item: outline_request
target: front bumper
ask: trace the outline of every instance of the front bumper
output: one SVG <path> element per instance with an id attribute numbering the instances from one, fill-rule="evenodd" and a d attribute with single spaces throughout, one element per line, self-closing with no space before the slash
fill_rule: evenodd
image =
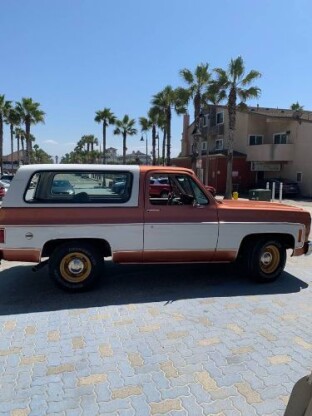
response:
<path id="1" fill-rule="evenodd" d="M 308 241 L 307 243 L 306 241 L 304 248 L 305 246 L 305 255 L 310 255 L 312 252 L 312 241 Z"/>

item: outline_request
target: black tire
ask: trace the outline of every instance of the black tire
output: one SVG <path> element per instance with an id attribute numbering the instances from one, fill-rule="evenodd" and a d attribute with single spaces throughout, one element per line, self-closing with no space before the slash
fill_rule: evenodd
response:
<path id="1" fill-rule="evenodd" d="M 253 248 L 250 248 L 247 262 L 248 266 L 248 273 L 252 279 L 258 282 L 271 282 L 277 279 L 283 271 L 285 266 L 287 256 L 285 247 L 277 240 L 268 240 L 262 239 L 254 244 Z"/>
<path id="2" fill-rule="evenodd" d="M 71 291 L 81 291 L 90 288 L 97 282 L 104 263 L 104 259 L 93 245 L 77 241 L 65 243 L 55 249 L 49 259 L 49 273 L 51 278 L 63 289 Z"/>

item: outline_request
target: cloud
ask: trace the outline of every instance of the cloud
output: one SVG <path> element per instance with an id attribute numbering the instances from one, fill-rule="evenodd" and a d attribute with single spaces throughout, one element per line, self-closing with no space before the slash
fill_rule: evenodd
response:
<path id="1" fill-rule="evenodd" d="M 47 144 L 54 144 L 54 145 L 59 143 L 54 140 L 45 140 L 44 143 Z"/>

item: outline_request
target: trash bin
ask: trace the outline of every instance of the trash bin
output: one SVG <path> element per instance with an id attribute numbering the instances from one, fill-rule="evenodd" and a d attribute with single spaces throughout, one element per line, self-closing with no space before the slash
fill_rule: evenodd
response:
<path id="1" fill-rule="evenodd" d="M 249 191 L 249 198 L 250 200 L 265 201 L 270 201 L 271 199 L 271 190 L 269 189 L 252 189 L 250 190 Z"/>

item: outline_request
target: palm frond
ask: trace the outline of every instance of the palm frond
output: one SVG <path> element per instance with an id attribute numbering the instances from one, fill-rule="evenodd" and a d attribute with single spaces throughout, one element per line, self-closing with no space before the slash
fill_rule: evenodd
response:
<path id="1" fill-rule="evenodd" d="M 185 68 L 181 70 L 180 69 L 180 74 L 184 81 L 189 85 L 194 83 L 194 78 L 192 73 L 189 69 Z"/>
<path id="2" fill-rule="evenodd" d="M 244 86 L 248 85 L 253 81 L 256 79 L 260 78 L 263 75 L 260 72 L 255 70 L 251 70 L 244 78 L 241 82 L 242 85 Z"/>
<path id="3" fill-rule="evenodd" d="M 240 56 L 235 59 L 231 59 L 229 66 L 229 70 L 228 71 L 231 76 L 234 83 L 236 83 L 241 78 L 245 71 L 245 67 L 244 65 L 243 58 Z"/>

